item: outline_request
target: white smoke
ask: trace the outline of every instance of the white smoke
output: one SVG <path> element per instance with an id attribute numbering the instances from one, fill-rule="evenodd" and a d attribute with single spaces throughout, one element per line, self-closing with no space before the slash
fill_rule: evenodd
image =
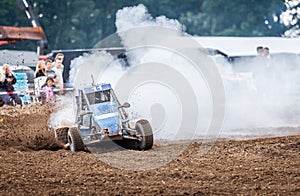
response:
<path id="1" fill-rule="evenodd" d="M 173 19 L 169 19 L 164 16 L 159 16 L 155 18 L 153 18 L 150 13 L 149 15 L 147 8 L 142 4 L 137 5 L 139 6 L 127 7 L 126 7 L 117 11 L 116 16 L 116 21 L 117 33 L 123 32 L 134 28 L 143 27 L 149 27 L 147 26 L 156 27 L 154 26 L 168 28 L 176 30 L 179 32 L 183 32 L 185 28 L 182 24 L 180 24 L 178 20 Z M 123 39 L 123 41 L 128 41 L 124 39 Z"/>
<path id="2" fill-rule="evenodd" d="M 56 98 L 57 100 L 55 110 L 51 115 L 48 124 L 49 122 L 50 127 L 54 128 L 54 129 L 62 127 L 69 127 L 74 126 L 76 115 L 75 116 L 76 111 L 74 107 L 73 107 L 75 99 L 74 101 L 74 99 L 73 92 L 66 92 L 64 96 L 57 96 Z M 70 107 L 65 107 L 68 106 Z"/>
<path id="3" fill-rule="evenodd" d="M 294 118 L 292 114 L 299 115 L 300 108 L 297 102 L 297 96 L 292 97 L 299 88 L 299 66 L 294 66 L 292 70 L 289 68 L 290 64 L 283 65 L 282 60 L 276 59 L 272 68 L 264 70 L 262 74 L 266 75 L 266 80 L 261 80 L 260 90 L 258 92 L 258 85 L 254 83 L 251 70 L 241 72 L 236 68 L 239 66 L 243 67 L 248 62 L 241 62 L 234 67 L 224 59 L 216 62 L 223 78 L 226 92 L 226 116 L 224 124 L 224 130 L 221 137 L 234 136 L 260 135 L 262 136 L 271 134 L 276 135 L 275 130 L 259 132 L 245 131 L 244 128 L 251 129 L 261 127 L 269 127 L 292 126 L 299 125 L 299 118 Z M 170 67 L 183 75 L 191 86 L 199 105 L 194 105 L 199 113 L 198 122 L 190 122 L 198 124 L 196 130 L 190 130 L 200 135 L 205 134 L 209 125 L 212 112 L 212 104 L 209 91 L 203 78 L 196 74 L 196 70 L 190 64 L 187 60 L 167 50 L 149 48 L 145 48 L 134 50 L 128 52 L 128 58 L 131 68 L 124 68 L 120 62 L 116 60 L 109 54 L 105 52 L 82 56 L 72 61 L 72 68 L 70 74 L 71 80 L 77 88 L 81 88 L 92 83 L 92 74 L 96 83 L 110 82 L 115 87 L 119 80 L 131 73 L 132 68 L 152 62 L 170 65 Z M 138 89 L 133 90 L 127 101 L 125 97 L 120 98 L 122 102 L 125 101 L 131 102 L 132 106 L 130 113 L 132 117 L 145 117 L 149 119 L 154 129 L 156 138 L 171 139 L 175 138 L 174 134 L 174 130 L 180 121 L 182 109 L 180 106 L 182 100 L 178 99 L 172 90 L 151 84 Z M 127 33 L 127 30 L 144 27 L 160 27 L 172 29 L 178 31 L 178 38 L 184 34 L 184 26 L 180 24 L 177 20 L 169 19 L 164 16 L 153 18 L 143 4 L 137 6 L 124 8 L 118 11 L 116 15 L 116 23 L 117 31 L 125 48 L 132 48 L 137 43 L 142 43 L 146 45 L 152 45 L 158 42 L 169 41 L 161 39 L 161 35 L 153 33 L 151 37 L 148 33 L 143 33 L 132 35 Z M 295 63 L 299 65 L 300 60 Z M 153 116 L 158 116 L 158 118 L 153 118 Z"/>
<path id="4" fill-rule="evenodd" d="M 300 85 L 299 81 L 300 67 L 299 68 L 300 60 L 296 54 L 273 54 L 270 58 L 262 57 L 256 57 L 253 59 L 243 59 L 233 64 L 226 63 L 226 60 L 218 64 L 223 69 L 227 66 L 231 67 L 222 71 L 223 76 L 227 76 L 227 79 L 224 80 L 226 89 L 227 99 L 227 112 L 225 124 L 226 130 L 223 135 L 268 135 L 273 134 L 278 135 L 283 133 L 277 132 L 276 127 L 280 127 L 299 126 L 300 103 L 298 103 L 299 95 L 299 89 Z M 263 128 L 267 128 L 260 132 L 252 131 L 256 128 Z"/>

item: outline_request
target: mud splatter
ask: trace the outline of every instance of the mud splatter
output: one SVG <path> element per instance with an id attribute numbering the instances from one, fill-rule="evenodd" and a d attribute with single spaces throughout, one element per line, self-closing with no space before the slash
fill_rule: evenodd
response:
<path id="1" fill-rule="evenodd" d="M 22 108 L 20 107 L 5 106 L 1 108 L 0 113 L 0 149 L 15 148 L 25 150 L 40 150 L 44 149 L 49 150 L 55 150 L 60 149 L 63 147 L 57 143 L 54 137 L 54 132 L 48 126 L 48 121 L 51 113 L 55 108 L 51 105 L 45 105 L 33 104 Z"/>

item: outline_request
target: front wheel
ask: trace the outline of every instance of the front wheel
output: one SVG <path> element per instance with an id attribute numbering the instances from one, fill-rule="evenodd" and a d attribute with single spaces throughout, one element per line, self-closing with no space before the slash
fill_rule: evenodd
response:
<path id="1" fill-rule="evenodd" d="M 83 151 L 85 150 L 85 146 L 82 139 L 78 129 L 77 127 L 73 127 L 69 129 L 68 134 L 68 141 L 70 146 L 70 150 L 75 152 L 78 151 Z"/>
<path id="2" fill-rule="evenodd" d="M 143 119 L 141 120 L 140 120 L 136 123 L 135 128 L 138 134 L 139 134 L 138 149 L 141 150 L 147 150 L 152 148 L 153 144 L 153 134 L 152 129 L 150 124 L 147 120 Z"/>

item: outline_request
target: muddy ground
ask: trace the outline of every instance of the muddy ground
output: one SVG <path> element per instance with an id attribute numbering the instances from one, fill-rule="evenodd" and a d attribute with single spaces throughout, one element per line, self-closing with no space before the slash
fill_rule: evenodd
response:
<path id="1" fill-rule="evenodd" d="M 52 131 L 48 128 L 47 124 L 50 114 L 54 110 L 50 105 L 31 105 L 24 108 L 5 106 L 0 109 L 0 171 L 1 175 L 0 186 L 0 195 L 127 195 L 131 194 L 146 195 L 200 195 L 212 194 L 216 195 L 233 194 L 253 195 L 260 194 L 300 195 L 300 134 L 293 136 L 237 141 L 219 140 L 206 155 L 200 157 L 199 152 L 201 145 L 201 140 L 174 143 L 156 142 L 153 148 L 148 152 L 127 150 L 108 151 L 97 153 L 78 152 L 74 153 L 64 149 L 54 140 Z"/>

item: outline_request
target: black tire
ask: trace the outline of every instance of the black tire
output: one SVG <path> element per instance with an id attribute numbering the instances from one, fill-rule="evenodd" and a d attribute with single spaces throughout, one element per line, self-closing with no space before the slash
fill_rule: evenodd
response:
<path id="1" fill-rule="evenodd" d="M 78 151 L 83 151 L 85 150 L 85 146 L 82 139 L 77 127 L 73 127 L 69 129 L 68 134 L 68 141 L 70 146 L 70 150 L 75 152 Z"/>
<path id="2" fill-rule="evenodd" d="M 153 144 L 153 134 L 152 129 L 150 124 L 147 120 L 143 119 L 141 120 L 140 120 L 136 123 L 135 128 L 139 135 L 140 135 L 140 139 L 137 144 L 138 149 L 141 150 L 148 150 L 152 148 Z"/>
<path id="3" fill-rule="evenodd" d="M 55 130 L 55 137 L 58 142 L 64 144 L 64 145 L 68 143 L 68 133 L 69 127 L 62 127 L 64 128 L 59 128 Z"/>

